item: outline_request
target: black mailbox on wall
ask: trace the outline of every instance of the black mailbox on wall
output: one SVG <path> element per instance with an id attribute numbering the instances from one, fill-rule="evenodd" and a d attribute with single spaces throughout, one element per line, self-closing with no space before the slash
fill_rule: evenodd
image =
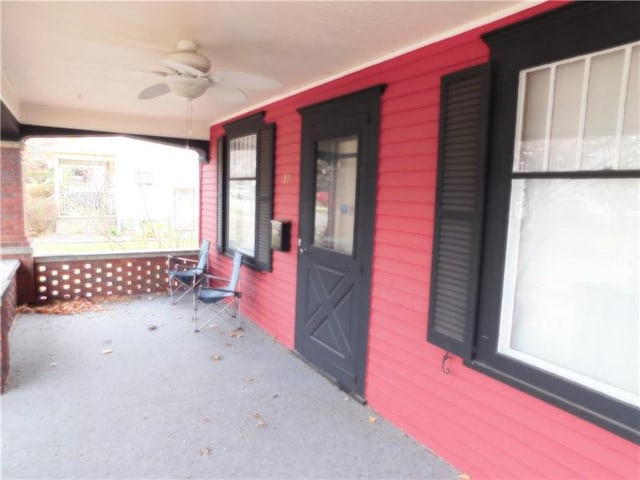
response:
<path id="1" fill-rule="evenodd" d="M 291 247 L 291 220 L 272 219 L 271 222 L 271 246 L 273 250 L 280 251 L 289 251 Z"/>

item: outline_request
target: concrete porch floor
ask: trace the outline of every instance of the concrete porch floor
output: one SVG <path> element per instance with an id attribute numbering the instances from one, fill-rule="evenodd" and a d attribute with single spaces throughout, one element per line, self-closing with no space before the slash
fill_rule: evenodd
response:
<path id="1" fill-rule="evenodd" d="M 1 398 L 2 478 L 177 478 L 375 478 L 456 479 L 458 472 L 370 409 L 356 402 L 252 323 L 244 319 L 242 336 L 231 336 L 235 324 L 226 317 L 197 335 L 192 331 L 190 301 L 171 307 L 167 297 L 152 296 L 105 304 L 106 310 L 68 316 L 24 314 L 17 317 L 10 335 L 11 368 L 7 391 Z"/>

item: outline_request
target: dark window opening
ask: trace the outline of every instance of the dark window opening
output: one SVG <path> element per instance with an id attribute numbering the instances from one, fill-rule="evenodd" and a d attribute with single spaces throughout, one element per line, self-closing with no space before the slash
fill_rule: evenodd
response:
<path id="1" fill-rule="evenodd" d="M 246 264 L 260 270 L 271 271 L 271 228 L 270 223 L 273 213 L 273 176 L 275 153 L 275 124 L 264 124 L 264 113 L 260 113 L 223 126 L 226 134 L 218 140 L 218 225 L 217 245 L 220 252 L 231 254 L 236 251 L 243 253 Z"/>

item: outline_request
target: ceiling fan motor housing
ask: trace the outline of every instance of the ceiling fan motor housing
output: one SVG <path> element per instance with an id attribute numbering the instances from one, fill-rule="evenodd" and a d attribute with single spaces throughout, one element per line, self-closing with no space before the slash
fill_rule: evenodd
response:
<path id="1" fill-rule="evenodd" d="M 178 72 L 191 74 L 196 76 L 205 75 L 211 67 L 211 62 L 207 57 L 197 52 L 198 44 L 191 41 L 180 41 L 178 44 L 178 50 L 167 55 L 161 60 L 164 65 Z"/>

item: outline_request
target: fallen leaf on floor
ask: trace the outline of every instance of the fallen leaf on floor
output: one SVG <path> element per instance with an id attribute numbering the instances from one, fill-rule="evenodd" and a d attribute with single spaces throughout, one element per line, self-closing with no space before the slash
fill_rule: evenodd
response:
<path id="1" fill-rule="evenodd" d="M 17 313 L 23 313 L 53 314 L 56 315 L 69 315 L 94 311 L 100 311 L 109 309 L 104 304 L 83 298 L 71 300 L 54 300 L 43 305 L 32 306 L 22 305 L 17 307 Z"/>
<path id="2" fill-rule="evenodd" d="M 377 420 L 378 419 L 374 416 L 370 416 L 372 415 L 368 416 L 368 422 L 371 423 L 375 423 Z"/>
<path id="3" fill-rule="evenodd" d="M 250 383 L 254 382 L 254 377 L 248 376 L 250 377 L 245 377 L 244 380 L 245 382 Z"/>
<path id="4" fill-rule="evenodd" d="M 467 473 L 462 473 L 457 476 L 457 480 L 471 480 L 471 479 L 470 475 L 466 474 Z"/>
<path id="5" fill-rule="evenodd" d="M 208 446 L 200 449 L 200 454 L 201 456 L 210 455 L 212 451 L 213 451 L 211 447 Z"/>
<path id="6" fill-rule="evenodd" d="M 215 361 L 221 361 L 223 359 L 222 355 L 216 354 L 211 356 L 211 359 Z"/>
<path id="7" fill-rule="evenodd" d="M 103 355 L 110 354 L 112 353 L 112 349 L 103 349 L 101 352 Z"/>
<path id="8" fill-rule="evenodd" d="M 244 336 L 244 333 L 242 329 L 240 328 L 239 328 L 232 331 L 231 330 L 230 337 L 236 338 L 240 338 Z"/>
<path id="9" fill-rule="evenodd" d="M 157 326 L 153 324 L 150 324 L 147 326 L 148 330 L 152 331 L 157 329 L 158 328 Z"/>
<path id="10" fill-rule="evenodd" d="M 262 428 L 266 426 L 268 424 L 267 423 L 261 415 L 260 413 L 256 413 L 252 416 L 256 419 L 257 419 L 257 423 L 256 424 L 257 428 Z"/>

